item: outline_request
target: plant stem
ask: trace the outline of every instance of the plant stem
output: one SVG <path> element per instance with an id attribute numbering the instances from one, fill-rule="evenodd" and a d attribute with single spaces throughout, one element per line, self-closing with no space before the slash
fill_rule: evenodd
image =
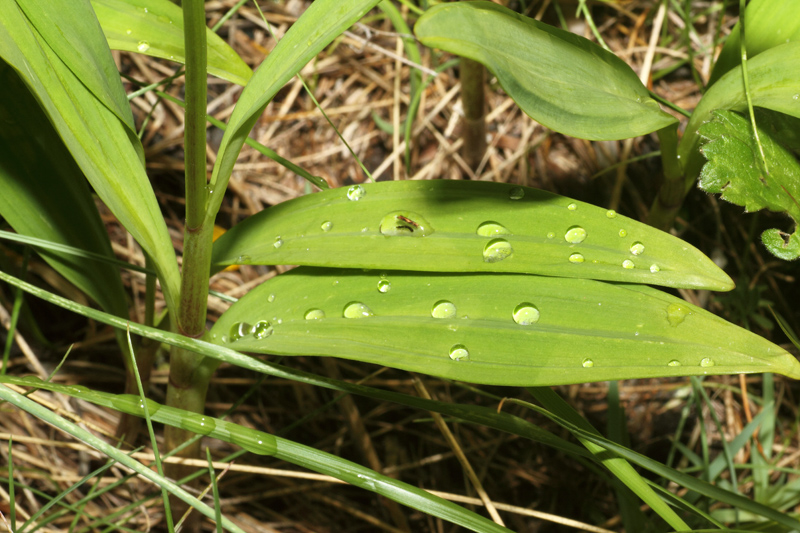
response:
<path id="1" fill-rule="evenodd" d="M 687 190 L 682 168 L 678 154 L 677 124 L 662 129 L 657 132 L 661 146 L 661 154 L 664 176 L 664 180 L 662 185 L 651 209 L 648 219 L 650 225 L 668 232 L 676 215 L 681 206 Z"/>
<path id="2" fill-rule="evenodd" d="M 467 58 L 462 58 L 460 64 L 461 99 L 464 112 L 462 135 L 464 141 L 462 149 L 462 156 L 473 172 L 478 170 L 486 150 L 485 101 L 484 87 L 485 83 L 485 69 L 482 64 Z"/>

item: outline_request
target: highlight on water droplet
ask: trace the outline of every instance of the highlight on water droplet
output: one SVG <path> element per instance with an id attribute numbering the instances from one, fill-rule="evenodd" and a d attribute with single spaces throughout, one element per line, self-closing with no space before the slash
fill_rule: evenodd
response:
<path id="1" fill-rule="evenodd" d="M 215 429 L 216 424 L 213 418 L 193 413 L 191 414 L 185 414 L 183 418 L 180 421 L 180 427 L 201 435 L 207 435 Z"/>
<path id="2" fill-rule="evenodd" d="M 416 213 L 408 211 L 394 211 L 384 216 L 380 223 L 379 231 L 383 234 L 389 236 L 400 236 L 423 237 L 432 234 L 434 231 L 429 222 L 422 216 Z"/>
<path id="3" fill-rule="evenodd" d="M 636 266 L 635 265 L 632 260 L 624 260 L 622 264 L 622 267 L 626 269 L 632 269 Z"/>
<path id="4" fill-rule="evenodd" d="M 347 304 L 343 311 L 343 316 L 346 318 L 362 318 L 374 316 L 374 314 L 370 308 L 366 304 L 359 302 L 354 301 Z"/>
<path id="5" fill-rule="evenodd" d="M 273 327 L 269 321 L 263 320 L 256 323 L 252 328 L 252 333 L 255 338 L 260 340 L 269 337 L 274 331 Z"/>
<path id="6" fill-rule="evenodd" d="M 608 210 L 606 213 L 607 218 L 611 219 L 616 218 L 617 214 L 614 210 Z"/>
<path id="7" fill-rule="evenodd" d="M 712 367 L 716 364 L 715 363 L 713 359 L 707 357 L 700 360 L 700 366 L 705 368 Z"/>
<path id="8" fill-rule="evenodd" d="M 232 342 L 238 341 L 240 339 L 251 334 L 252 330 L 252 326 L 246 322 L 241 322 L 232 324 L 229 334 L 229 341 Z"/>
<path id="9" fill-rule="evenodd" d="M 574 244 L 578 244 L 582 242 L 586 239 L 587 235 L 586 230 L 582 227 L 578 226 L 574 226 L 568 229 L 564 237 L 567 242 Z"/>
<path id="10" fill-rule="evenodd" d="M 585 259 L 583 255 L 578 253 L 574 253 L 569 256 L 569 261 L 573 263 L 582 263 L 586 260 Z"/>
<path id="11" fill-rule="evenodd" d="M 620 237 L 626 237 L 627 235 L 627 231 L 624 229 L 620 229 L 618 233 Z"/>
<path id="12" fill-rule="evenodd" d="M 589 358 L 585 358 L 582 362 L 582 366 L 585 368 L 590 368 L 594 366 L 594 362 L 593 360 Z"/>
<path id="13" fill-rule="evenodd" d="M 500 224 L 496 222 L 491 221 L 487 221 L 480 224 L 476 231 L 478 235 L 486 237 L 490 237 L 498 235 L 510 235 L 511 233 L 507 228 Z"/>
<path id="14" fill-rule="evenodd" d="M 499 238 L 489 241 L 485 247 L 483 253 L 484 262 L 492 263 L 501 261 L 513 255 L 513 249 L 510 243 L 504 239 Z"/>
<path id="15" fill-rule="evenodd" d="M 142 40 L 144 41 L 139 41 L 137 45 L 137 49 L 140 53 L 144 53 L 148 51 L 150 47 L 150 45 L 148 41 Z"/>
<path id="16" fill-rule="evenodd" d="M 573 211 L 577 210 L 577 206 L 578 207 L 576 203 L 570 203 L 567 207 L 568 210 Z"/>
<path id="17" fill-rule="evenodd" d="M 130 35 L 132 34 L 132 30 L 131 29 L 127 29 L 126 31 L 126 35 Z"/>
<path id="18" fill-rule="evenodd" d="M 329 232 L 332 229 L 333 225 L 331 221 L 326 221 L 321 224 L 321 230 L 325 232 Z"/>
<path id="19" fill-rule="evenodd" d="M 660 271 L 660 267 L 658 265 L 654 264 L 652 264 L 649 268 L 651 273 L 656 273 Z"/>
<path id="20" fill-rule="evenodd" d="M 512 200 L 518 200 L 523 198 L 525 193 L 524 189 L 521 187 L 513 187 L 509 192 L 509 198 Z"/>
<path id="21" fill-rule="evenodd" d="M 540 313 L 537 307 L 531 303 L 527 302 L 522 302 L 514 310 L 512 314 L 513 319 L 517 324 L 525 326 L 533 324 L 539 321 Z"/>
<path id="22" fill-rule="evenodd" d="M 304 320 L 317 320 L 325 318 L 325 312 L 321 309 L 313 308 L 306 311 L 304 315 Z"/>
<path id="23" fill-rule="evenodd" d="M 455 317 L 457 313 L 457 309 L 455 305 L 451 302 L 447 300 L 438 300 L 433 306 L 431 310 L 431 316 L 434 318 L 446 319 Z"/>
<path id="24" fill-rule="evenodd" d="M 676 303 L 668 305 L 666 310 L 667 314 L 667 319 L 671 326 L 675 327 L 684 321 L 687 315 L 691 314 L 691 312 L 687 306 Z"/>
<path id="25" fill-rule="evenodd" d="M 366 193 L 365 189 L 360 185 L 354 185 L 349 188 L 347 192 L 347 198 L 352 201 L 357 201 L 364 197 Z"/>
<path id="26" fill-rule="evenodd" d="M 555 232 L 548 232 L 546 236 L 547 236 L 548 239 L 552 239 L 555 238 Z"/>
<path id="27" fill-rule="evenodd" d="M 377 288 L 380 293 L 386 293 L 390 291 L 391 289 L 391 282 L 385 279 L 380 279 L 377 284 Z"/>
<path id="28" fill-rule="evenodd" d="M 668 365 L 670 367 L 677 367 L 681 366 L 681 365 L 680 361 L 674 359 L 670 361 L 669 360 Z"/>
<path id="29" fill-rule="evenodd" d="M 281 247 L 283 245 L 283 241 L 281 237 L 282 236 L 277 236 L 275 240 L 273 244 L 273 245 L 276 249 Z"/>
<path id="30" fill-rule="evenodd" d="M 456 361 L 469 360 L 469 352 L 466 347 L 462 344 L 455 344 L 450 348 L 449 355 L 452 360 Z"/>
<path id="31" fill-rule="evenodd" d="M 635 242 L 631 245 L 630 250 L 631 254 L 636 255 L 640 255 L 644 252 L 645 248 L 644 244 L 640 242 L 636 241 L 638 242 Z"/>

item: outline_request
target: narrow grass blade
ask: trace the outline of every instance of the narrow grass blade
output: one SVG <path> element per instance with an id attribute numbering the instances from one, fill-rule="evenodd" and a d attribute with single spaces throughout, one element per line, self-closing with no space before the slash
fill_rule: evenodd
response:
<path id="1" fill-rule="evenodd" d="M 180 63 L 185 63 L 183 24 L 183 18 L 181 8 L 168 0 L 90 0 L 109 45 L 113 49 L 140 53 Z M 252 71 L 236 52 L 222 39 L 209 29 L 207 33 L 207 50 L 208 72 L 213 75 L 239 85 L 246 85 L 252 76 Z"/>
<path id="2" fill-rule="evenodd" d="M 290 264 L 447 272 L 506 272 L 645 283 L 667 286 L 730 290 L 734 283 L 710 259 L 688 244 L 664 232 L 609 211 L 540 190 L 490 182 L 436 180 L 383 182 L 330 190 L 288 201 L 252 216 L 215 241 L 211 263 L 216 268 L 232 264 Z"/>

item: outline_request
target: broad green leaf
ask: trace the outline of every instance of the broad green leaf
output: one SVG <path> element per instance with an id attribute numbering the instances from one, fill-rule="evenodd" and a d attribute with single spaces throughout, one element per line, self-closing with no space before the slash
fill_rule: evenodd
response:
<path id="1" fill-rule="evenodd" d="M 73 73 L 35 33 L 13 0 L 0 0 L 0 57 L 13 67 L 37 99 L 52 124 L 94 190 L 149 255 L 156 267 L 169 308 L 174 309 L 179 287 L 179 276 L 174 250 L 164 220 L 137 150 L 138 140 L 126 126 L 75 77 Z"/>
<path id="2" fill-rule="evenodd" d="M 0 60 L 0 116 L 0 182 L 0 214 L 18 233 L 80 248 L 108 257 L 114 257 L 104 225 L 97 211 L 89 188 L 80 170 L 34 98 L 11 67 Z M 127 298 L 117 267 L 56 252 L 44 252 L 41 256 L 62 275 L 110 312 L 118 316 L 127 317 Z"/>
<path id="3" fill-rule="evenodd" d="M 380 0 L 316 0 L 291 27 L 260 66 L 240 96 L 220 145 L 210 181 L 210 187 L 213 191 L 208 203 L 207 216 L 213 221 L 220 207 L 233 167 L 245 141 L 259 117 L 276 93 L 317 54 L 339 35 L 358 20 Z"/>
<path id="4" fill-rule="evenodd" d="M 778 346 L 677 298 L 644 286 L 615 284 L 586 280 L 525 275 L 445 274 L 299 268 L 269 280 L 247 294 L 225 312 L 211 330 L 212 342 L 226 342 L 237 351 L 270 354 L 336 356 L 476 383 L 502 385 L 549 385 L 651 377 L 764 372 L 776 372 L 800 378 L 800 363 Z"/>
<path id="5" fill-rule="evenodd" d="M 786 212 L 796 224 L 800 219 L 800 165 L 790 151 L 780 145 L 766 129 L 759 128 L 759 136 L 768 168 L 768 175 L 763 172 L 760 154 L 753 137 L 750 122 L 738 114 L 720 109 L 712 114 L 713 119 L 699 128 L 699 133 L 705 141 L 702 150 L 708 161 L 701 172 L 699 186 L 707 192 L 721 194 L 723 199 L 744 207 L 749 212 L 765 209 L 776 212 Z M 793 260 L 800 256 L 800 235 L 784 233 L 776 229 L 771 229 L 762 234 L 762 241 L 774 255 L 785 260 Z"/>
<path id="6" fill-rule="evenodd" d="M 746 34 L 746 47 L 748 59 L 751 59 L 760 53 L 772 47 L 787 42 L 800 40 L 800 11 L 796 0 L 752 0 L 748 5 L 745 12 Z M 741 21 L 737 23 L 727 38 L 714 67 L 708 85 L 712 85 L 726 73 L 733 68 L 741 64 L 741 46 L 740 33 Z"/>
<path id="7" fill-rule="evenodd" d="M 110 47 L 114 49 L 140 53 L 181 63 L 185 63 L 183 25 L 183 17 L 181 7 L 168 0 L 90 0 Z M 246 85 L 252 75 L 252 71 L 236 52 L 223 40 L 209 29 L 207 33 L 207 52 L 208 72 L 213 75 L 239 85 Z"/>
<path id="8" fill-rule="evenodd" d="M 490 2 L 477 1 L 439 4 L 427 10 L 415 25 L 415 34 L 425 46 L 441 49 L 484 64 L 495 75 L 502 86 L 526 114 L 551 129 L 575 137 L 596 140 L 617 140 L 646 134 L 663 128 L 676 122 L 675 118 L 661 110 L 629 66 L 616 56 L 584 38 L 537 21 Z"/>
<path id="9" fill-rule="evenodd" d="M 733 281 L 700 252 L 673 236 L 607 210 L 535 189 L 488 182 L 436 180 L 383 182 L 330 190 L 291 200 L 261 212 L 240 223 L 215 242 L 212 259 L 215 268 L 231 264 L 297 264 L 301 265 L 458 272 L 511 272 L 646 283 L 668 286 L 731 290 Z"/>

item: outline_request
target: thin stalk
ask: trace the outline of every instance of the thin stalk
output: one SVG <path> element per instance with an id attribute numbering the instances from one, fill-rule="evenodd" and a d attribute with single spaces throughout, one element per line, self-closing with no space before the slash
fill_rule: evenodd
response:
<path id="1" fill-rule="evenodd" d="M 2 358 L 2 365 L 0 368 L 0 375 L 6 374 L 9 362 L 9 358 L 15 335 L 17 325 L 20 314 L 23 301 L 23 293 L 21 289 L 16 289 L 14 296 L 14 301 L 10 317 L 8 330 Z M 26 276 L 30 254 L 30 248 L 25 245 L 20 273 L 20 278 L 24 280 Z"/>
<path id="2" fill-rule="evenodd" d="M 662 185 L 651 209 L 648 219 L 650 225 L 665 231 L 669 230 L 677 212 L 680 208 L 686 193 L 685 180 L 677 151 L 678 147 L 677 124 L 662 129 L 657 132 L 661 146 L 661 154 L 664 176 L 664 180 Z"/>
<path id="3" fill-rule="evenodd" d="M 485 80 L 485 68 L 482 64 L 467 58 L 462 58 L 460 64 L 461 99 L 464 112 L 462 135 L 463 140 L 462 157 L 473 172 L 477 172 L 486 151 L 485 98 L 484 90 Z"/>

